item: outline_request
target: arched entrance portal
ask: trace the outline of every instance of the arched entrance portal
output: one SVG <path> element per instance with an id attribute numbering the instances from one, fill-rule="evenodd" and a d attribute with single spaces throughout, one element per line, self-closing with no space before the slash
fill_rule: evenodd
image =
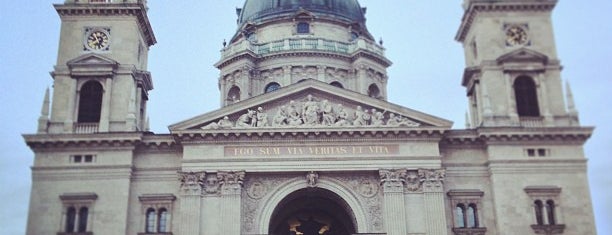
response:
<path id="1" fill-rule="evenodd" d="M 272 215 L 269 226 L 269 235 L 348 235 L 356 233 L 354 215 L 347 203 L 336 194 L 328 190 L 319 188 L 305 188 L 294 192 L 285 197 L 276 207 Z"/>

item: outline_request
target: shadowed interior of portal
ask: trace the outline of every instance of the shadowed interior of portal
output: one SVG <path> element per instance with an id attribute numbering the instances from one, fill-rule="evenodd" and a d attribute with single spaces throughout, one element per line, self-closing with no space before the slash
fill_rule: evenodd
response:
<path id="1" fill-rule="evenodd" d="M 315 188 L 308 188 L 299 190 L 290 194 L 281 201 L 275 209 L 270 222 L 270 235 L 349 235 L 355 233 L 355 219 L 352 211 L 344 200 L 334 193 L 325 189 Z"/>

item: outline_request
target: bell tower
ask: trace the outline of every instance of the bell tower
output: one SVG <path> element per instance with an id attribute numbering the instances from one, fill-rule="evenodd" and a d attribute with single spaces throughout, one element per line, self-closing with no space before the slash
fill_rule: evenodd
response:
<path id="1" fill-rule="evenodd" d="M 566 107 L 560 73 L 562 69 L 556 52 L 551 15 L 558 0 L 518 0 L 514 1 L 466 0 L 463 5 L 465 11 L 461 25 L 455 39 L 462 43 L 465 51 L 466 65 L 462 83 L 466 90 L 469 101 L 469 123 L 470 127 L 517 126 L 530 127 L 579 126 L 578 119 L 568 86 Z"/>
<path id="2" fill-rule="evenodd" d="M 146 105 L 149 91 L 153 88 L 151 76 L 147 69 L 147 58 L 149 47 L 155 44 L 156 40 L 147 16 L 146 0 L 67 0 L 62 4 L 56 4 L 55 8 L 61 19 L 60 45 L 56 65 L 51 73 L 54 80 L 50 117 L 48 115 L 48 98 L 46 98 L 39 124 L 39 133 L 82 133 L 142 131 L 147 129 Z"/>

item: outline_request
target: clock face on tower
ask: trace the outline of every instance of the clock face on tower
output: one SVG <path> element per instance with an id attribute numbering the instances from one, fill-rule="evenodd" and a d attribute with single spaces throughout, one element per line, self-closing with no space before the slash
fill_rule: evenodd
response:
<path id="1" fill-rule="evenodd" d="M 104 51 L 109 49 L 110 41 L 110 37 L 109 30 L 97 28 L 93 28 L 95 29 L 88 29 L 86 34 L 85 35 L 85 47 L 87 50 L 98 51 Z"/>
<path id="2" fill-rule="evenodd" d="M 506 26 L 506 45 L 511 46 L 515 46 L 528 44 L 529 41 L 527 32 L 524 27 L 517 25 Z"/>

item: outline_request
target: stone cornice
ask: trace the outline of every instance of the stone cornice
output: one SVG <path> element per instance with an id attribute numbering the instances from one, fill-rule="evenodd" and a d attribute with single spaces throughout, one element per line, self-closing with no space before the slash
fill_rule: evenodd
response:
<path id="1" fill-rule="evenodd" d="M 234 143 L 237 141 L 254 142 L 285 141 L 306 140 L 315 142 L 318 141 L 349 141 L 372 139 L 383 139 L 387 141 L 391 139 L 404 140 L 439 141 L 442 137 L 447 128 L 428 127 L 418 128 L 382 128 L 377 128 L 277 128 L 255 129 L 229 130 L 196 130 L 176 131 L 172 133 L 181 144 L 191 144 L 206 143 L 225 142 L 230 141 Z"/>
<path id="2" fill-rule="evenodd" d="M 459 30 L 456 34 L 455 39 L 460 42 L 464 42 L 465 38 L 467 35 L 476 16 L 481 12 L 506 11 L 552 11 L 557 4 L 557 0 L 544 0 L 536 1 L 530 0 L 508 1 L 473 0 L 472 0 L 466 8 Z"/>
<path id="3" fill-rule="evenodd" d="M 111 4 L 55 4 L 54 6 L 60 17 L 77 16 L 88 16 L 92 15 L 103 16 L 134 16 L 136 17 L 144 38 L 148 46 L 152 46 L 157 42 L 147 15 L 147 9 L 143 3 L 113 3 Z"/>
<path id="4" fill-rule="evenodd" d="M 237 61 L 245 58 L 255 62 L 259 62 L 275 58 L 294 57 L 318 57 L 339 58 L 348 62 L 353 62 L 360 58 L 366 58 L 374 61 L 386 67 L 392 66 L 392 62 L 383 56 L 377 55 L 376 53 L 372 53 L 365 50 L 360 50 L 350 55 L 342 53 L 329 51 L 311 51 L 307 50 L 295 51 L 281 51 L 262 55 L 258 55 L 251 51 L 247 50 L 239 54 L 234 55 L 228 58 L 224 58 L 215 64 L 215 67 L 220 69 L 229 65 Z"/>
<path id="5" fill-rule="evenodd" d="M 466 144 L 475 145 L 488 145 L 493 144 L 516 145 L 531 144 L 544 142 L 548 144 L 569 144 L 582 145 L 591 135 L 594 127 L 549 127 L 535 128 L 513 127 L 491 127 L 487 128 L 481 128 L 465 130 L 451 130 L 446 132 L 440 144 L 448 146 L 458 145 L 462 146 Z"/>
<path id="6" fill-rule="evenodd" d="M 23 135 L 24 138 L 28 146 L 34 151 L 58 149 L 67 148 L 93 148 L 100 147 L 107 148 L 112 147 L 113 149 L 122 148 L 133 148 L 142 142 L 142 133 L 134 132 L 126 132 L 124 133 L 106 133 L 84 134 L 41 134 Z"/>

